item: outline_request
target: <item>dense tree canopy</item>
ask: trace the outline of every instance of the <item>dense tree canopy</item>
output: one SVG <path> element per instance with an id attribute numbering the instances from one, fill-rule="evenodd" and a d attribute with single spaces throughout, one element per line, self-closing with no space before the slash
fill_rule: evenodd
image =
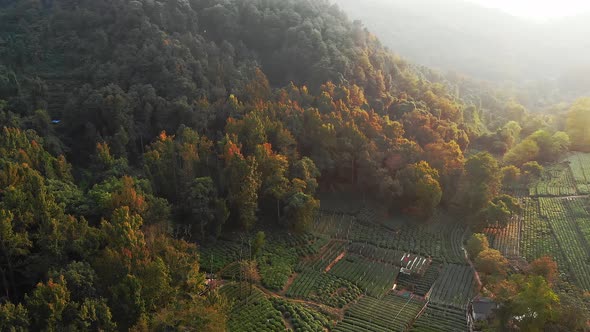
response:
<path id="1" fill-rule="evenodd" d="M 214 292 L 208 292 L 196 245 L 218 240 L 234 231 L 255 235 L 254 255 L 265 245 L 264 227 L 299 232 L 309 230 L 321 207 L 317 192 L 353 191 L 384 205 L 388 213 L 429 219 L 439 209 L 448 209 L 467 223 L 505 224 L 519 208 L 513 199 L 501 193 L 501 184 L 519 176 L 516 167 L 502 170 L 498 159 L 521 167 L 522 175 L 541 171 L 530 161 L 547 162 L 557 160 L 568 148 L 570 138 L 565 133 L 545 128 L 546 121 L 527 113 L 524 108 L 459 80 L 450 80 L 433 71 L 411 65 L 385 49 L 359 22 L 350 22 L 338 8 L 325 0 L 157 0 L 0 1 L 0 270 L 1 276 L 0 331 L 10 327 L 35 330 L 179 330 L 226 331 L 227 307 Z M 478 236 L 469 242 L 470 255 L 486 273 L 505 275 L 507 263 Z M 584 147 L 578 124 L 584 120 L 585 100 L 573 106 L 568 131 L 573 147 Z M 252 280 L 258 278 L 254 261 L 237 266 Z M 531 279 L 530 289 L 545 289 L 543 284 Z"/>

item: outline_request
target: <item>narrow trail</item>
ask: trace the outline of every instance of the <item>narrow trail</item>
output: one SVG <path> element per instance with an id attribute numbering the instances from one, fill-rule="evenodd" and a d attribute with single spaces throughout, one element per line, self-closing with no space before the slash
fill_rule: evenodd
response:
<path id="1" fill-rule="evenodd" d="M 287 291 L 290 287 L 299 273 L 295 272 L 293 273 L 292 273 L 287 282 L 279 294 L 284 297 Z"/>
<path id="2" fill-rule="evenodd" d="M 565 199 L 575 199 L 586 198 L 590 198 L 590 195 L 572 195 L 568 196 L 548 196 L 547 198 Z"/>
<path id="3" fill-rule="evenodd" d="M 329 272 L 332 268 L 335 265 L 346 255 L 346 251 L 343 251 L 325 268 L 324 272 Z"/>

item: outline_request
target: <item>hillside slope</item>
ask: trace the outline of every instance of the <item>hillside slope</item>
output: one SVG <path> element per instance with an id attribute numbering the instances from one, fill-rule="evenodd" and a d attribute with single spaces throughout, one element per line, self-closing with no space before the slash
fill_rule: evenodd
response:
<path id="1" fill-rule="evenodd" d="M 442 1 L 424 0 L 413 1 L 399 0 L 370 0 L 361 2 L 350 0 L 334 0 L 353 19 L 359 19 L 381 38 L 384 44 L 410 60 L 430 67 L 461 72 L 478 78 L 499 81 L 516 81 L 521 84 L 528 81 L 543 81 L 546 85 L 550 80 L 561 79 L 557 83 L 562 89 L 562 93 L 569 93 L 572 87 L 583 91 L 576 91 L 579 95 L 588 92 L 588 85 L 573 77 L 572 72 L 579 71 L 588 72 L 590 51 L 590 45 L 586 37 L 590 31 L 588 14 L 541 23 L 518 18 L 497 10 L 484 8 L 472 3 L 459 0 L 446 0 Z"/>

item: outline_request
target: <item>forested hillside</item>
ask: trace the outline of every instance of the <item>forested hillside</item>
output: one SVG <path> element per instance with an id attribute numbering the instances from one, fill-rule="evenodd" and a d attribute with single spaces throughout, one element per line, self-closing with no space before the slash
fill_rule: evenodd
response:
<path id="1" fill-rule="evenodd" d="M 269 290 L 284 288 L 298 259 L 310 253 L 325 253 L 345 242 L 338 223 L 331 242 L 310 233 L 325 205 L 319 197 L 353 193 L 377 204 L 389 216 L 402 216 L 418 228 L 447 214 L 461 221 L 451 235 L 459 242 L 450 249 L 432 245 L 434 252 L 426 252 L 411 241 L 397 249 L 440 260 L 440 264 L 466 264 L 460 247 L 464 231 L 506 224 L 521 210 L 515 198 L 505 193 L 502 181 L 525 186 L 542 173 L 540 163 L 556 162 L 567 154 L 571 141 L 583 151 L 586 138 L 578 125 L 589 118 L 586 99 L 573 106 L 568 124 L 530 113 L 521 105 L 494 90 L 459 78 L 450 78 L 409 63 L 385 49 L 360 23 L 352 23 L 338 8 L 327 1 L 295 0 L 4 0 L 0 2 L 0 274 L 0 331 L 51 330 L 152 330 L 237 331 L 241 319 L 229 299 L 243 292 L 233 284 L 214 291 L 217 282 L 248 281 L 253 303 L 268 306 L 267 322 L 289 309 L 278 298 L 266 299 Z M 333 275 L 321 274 L 315 282 L 348 287 L 350 301 L 362 293 L 353 280 L 346 281 L 346 268 L 336 266 Z M 333 290 L 330 296 L 314 295 L 321 307 L 343 307 Z M 213 261 L 214 250 L 233 251 L 228 261 Z M 271 243 L 278 243 L 276 251 L 263 251 L 265 230 Z M 294 247 L 284 247 L 286 233 L 297 234 Z M 301 271 L 315 277 L 317 265 L 302 265 Z M 288 258 L 287 273 L 272 262 Z M 448 270 L 468 274 L 469 268 L 448 266 Z M 386 279 L 376 294 L 390 287 L 392 280 Z M 395 306 L 400 300 L 389 296 L 382 299 Z M 313 247 L 292 253 L 303 242 Z M 221 281 L 222 272 L 232 276 Z M 244 260 L 246 247 L 251 260 Z"/>

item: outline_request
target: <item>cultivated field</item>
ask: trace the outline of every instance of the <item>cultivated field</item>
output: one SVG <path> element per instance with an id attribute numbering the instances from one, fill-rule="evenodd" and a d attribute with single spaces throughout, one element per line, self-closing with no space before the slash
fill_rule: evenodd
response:
<path id="1" fill-rule="evenodd" d="M 346 312 L 344 320 L 335 327 L 334 331 L 348 331 L 352 332 L 361 331 L 374 331 L 378 332 L 393 331 L 405 331 L 409 329 L 421 311 L 425 307 L 426 303 L 411 296 L 405 297 L 390 294 L 382 299 L 377 299 L 367 296 L 361 299 Z"/>
<path id="2" fill-rule="evenodd" d="M 358 208 L 355 215 L 352 210 L 324 211 L 315 224 L 313 232 L 305 234 L 270 233 L 262 250 L 256 257 L 252 257 L 250 242 L 242 236 L 233 241 L 225 240 L 202 248 L 202 269 L 226 281 L 219 291 L 233 303 L 230 315 L 229 331 L 281 331 L 287 329 L 299 331 L 409 331 L 413 326 L 423 329 L 429 327 L 422 316 L 437 317 L 445 310 L 454 315 L 446 322 L 450 328 L 460 327 L 466 332 L 467 324 L 453 316 L 464 317 L 467 304 L 475 294 L 474 273 L 463 258 L 462 245 L 465 229 L 454 222 L 438 225 L 440 215 L 431 223 L 410 223 L 392 220 L 379 221 L 376 212 L 366 208 Z M 250 271 L 253 265 L 257 271 Z"/>
<path id="3" fill-rule="evenodd" d="M 265 246 L 257 257 L 252 257 L 250 244 L 244 237 L 222 241 L 202 247 L 201 269 L 226 281 L 219 291 L 233 303 L 229 326 L 230 331 L 408 331 L 468 331 L 467 307 L 479 291 L 474 272 L 465 260 L 462 244 L 468 233 L 466 229 L 442 214 L 436 214 L 428 224 L 385 218 L 379 211 L 360 202 L 343 204 L 342 200 L 350 200 L 352 196 L 328 197 L 310 233 L 298 234 L 269 232 Z M 546 168 L 542 179 L 530 185 L 528 193 L 520 190 L 519 200 L 524 212 L 513 218 L 505 228 L 485 228 L 491 246 L 499 250 L 510 260 L 532 260 L 548 254 L 558 262 L 561 278 L 590 291 L 590 200 L 587 195 L 590 191 L 590 154 L 575 154 L 562 163 Z M 256 271 L 244 272 L 244 266 L 255 266 Z M 254 265 L 243 264 L 239 261 L 253 261 Z M 249 279 L 255 284 L 240 282 Z"/>
<path id="4" fill-rule="evenodd" d="M 560 164 L 546 167 L 541 179 L 530 186 L 529 197 L 520 197 L 520 202 L 523 208 L 523 214 L 518 218 L 514 218 L 505 229 L 489 228 L 485 231 L 492 246 L 500 251 L 507 257 L 513 259 L 524 258 L 529 262 L 543 256 L 549 256 L 557 261 L 562 279 L 573 283 L 586 291 L 590 290 L 590 201 L 588 195 L 590 191 L 590 154 L 577 153 L 571 155 Z"/>
<path id="5" fill-rule="evenodd" d="M 411 330 L 413 332 L 437 332 L 441 331 L 456 332 L 462 332 L 467 330 L 468 326 L 466 312 L 452 307 L 447 307 L 434 304 L 429 304 L 424 312 L 416 322 Z"/>
<path id="6" fill-rule="evenodd" d="M 488 237 L 491 246 L 501 251 L 504 256 L 508 258 L 518 258 L 520 254 L 520 245 L 521 229 L 522 225 L 520 216 L 516 216 L 510 221 L 506 227 L 500 228 L 486 228 L 484 232 Z"/>
<path id="7" fill-rule="evenodd" d="M 567 160 L 571 169 L 579 194 L 590 194 L 590 153 L 579 153 L 570 156 Z"/>
<path id="8" fill-rule="evenodd" d="M 473 271 L 469 266 L 463 265 L 447 264 L 443 268 L 433 286 L 429 297 L 431 302 L 438 304 L 462 309 L 466 309 L 469 302 L 475 295 L 476 284 Z"/>

